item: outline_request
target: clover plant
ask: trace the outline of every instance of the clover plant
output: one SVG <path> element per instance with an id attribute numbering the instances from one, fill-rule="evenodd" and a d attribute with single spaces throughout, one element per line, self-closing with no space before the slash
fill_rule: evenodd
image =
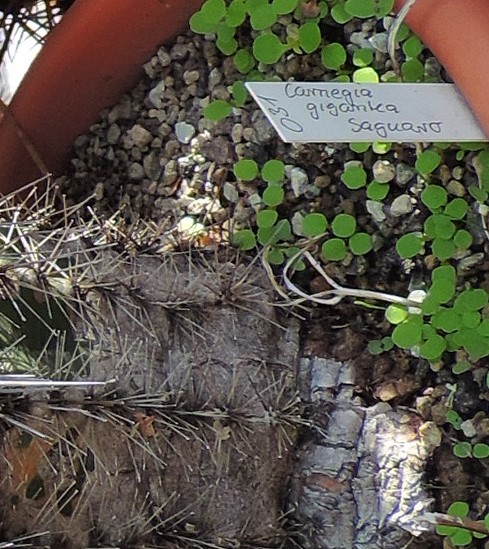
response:
<path id="1" fill-rule="evenodd" d="M 389 183 L 383 183 L 373 180 L 368 183 L 368 175 L 364 167 L 358 162 L 354 161 L 349 163 L 345 168 L 340 178 L 344 185 L 351 190 L 359 190 L 366 186 L 366 197 L 372 200 L 382 201 L 388 195 L 390 188 Z M 350 148 L 354 151 L 360 153 L 366 152 L 372 146 L 374 152 L 384 145 L 390 150 L 390 143 L 383 144 L 377 143 L 372 144 L 368 143 L 351 143 Z"/>
<path id="2" fill-rule="evenodd" d="M 486 459 L 489 457 L 489 445 L 481 442 L 472 443 L 468 441 L 458 441 L 453 447 L 453 452 L 455 456 L 461 459 L 469 458 Z M 463 430 L 464 424 L 465 422 L 458 412 L 452 409 L 449 409 L 446 414 L 446 421 L 457 431 Z M 470 364 L 466 361 L 463 361 L 467 364 Z"/>
<path id="3" fill-rule="evenodd" d="M 244 181 L 250 181 L 254 180 L 257 176 L 259 172 L 258 164 L 254 160 L 250 159 L 242 159 L 234 163 L 233 170 L 237 178 Z"/>
<path id="4" fill-rule="evenodd" d="M 380 183 L 374 180 L 368 184 L 366 192 L 367 197 L 372 200 L 381 201 L 386 198 L 388 194 L 391 186 L 387 183 Z"/>
<path id="5" fill-rule="evenodd" d="M 285 174 L 283 162 L 273 159 L 266 162 L 261 169 L 253 159 L 241 159 L 234 164 L 233 171 L 237 179 L 248 182 L 255 180 L 259 177 L 267 183 L 267 187 L 262 191 L 260 199 L 260 208 L 256 214 L 256 233 L 251 228 L 237 229 L 232 236 L 232 243 L 244 251 L 253 249 L 258 245 L 267 246 L 267 258 L 270 263 L 280 265 L 292 254 L 288 251 L 293 234 L 290 222 L 286 219 L 279 219 L 279 215 L 276 209 L 283 202 L 285 195 L 282 185 Z M 301 220 L 299 234 L 309 238 L 314 238 L 326 235 L 329 230 L 329 237 L 322 243 L 321 250 L 323 258 L 330 261 L 342 261 L 349 251 L 354 255 L 364 255 L 371 251 L 373 245 L 371 234 L 357 230 L 356 218 L 348 214 L 337 214 L 330 225 L 325 215 L 319 212 L 312 212 L 304 215 Z M 299 262 L 300 267 L 304 269 L 304 264 Z"/>
<path id="6" fill-rule="evenodd" d="M 372 148 L 373 152 L 379 155 L 382 155 L 387 153 L 391 150 L 392 146 L 392 142 L 376 142 L 372 143 Z"/>
<path id="7" fill-rule="evenodd" d="M 341 180 L 349 189 L 354 190 L 361 188 L 365 186 L 367 182 L 367 174 L 363 167 L 356 165 L 351 165 L 346 168 L 343 172 L 341 176 Z"/>
<path id="8" fill-rule="evenodd" d="M 332 80 L 365 83 L 380 82 L 381 76 L 375 66 L 374 50 L 368 47 L 353 47 L 350 52 L 339 42 L 329 41 L 321 30 L 321 22 L 328 18 L 336 23 L 343 24 L 355 17 L 365 19 L 374 17 L 380 20 L 392 11 L 394 0 L 336 0 L 309 2 L 302 0 L 206 0 L 200 9 L 189 20 L 191 31 L 200 34 L 215 35 L 217 48 L 225 55 L 232 56 L 237 70 L 248 80 L 263 79 L 263 65 L 275 65 L 287 54 L 305 55 L 320 51 L 324 68 L 334 72 Z M 402 25 L 396 36 L 399 41 L 405 41 L 404 50 L 406 60 L 403 66 L 403 75 L 406 80 L 418 81 L 424 73 L 424 67 L 417 57 L 423 51 L 423 46 L 416 37 L 411 36 L 407 27 Z M 211 120 L 219 120 L 231 114 L 233 107 L 242 107 L 249 96 L 242 81 L 231 87 L 232 101 L 214 100 L 204 110 L 204 115 Z M 251 30 L 252 36 L 251 45 L 248 38 Z M 242 27 L 246 32 L 239 31 Z"/>
<path id="9" fill-rule="evenodd" d="M 225 118 L 232 113 L 233 108 L 240 108 L 245 104 L 248 97 L 248 92 L 244 84 L 240 79 L 233 84 L 231 88 L 231 94 L 233 98 L 231 102 L 221 99 L 213 100 L 204 108 L 203 113 L 207 119 L 217 121 Z"/>
<path id="10" fill-rule="evenodd" d="M 372 145 L 371 143 L 367 142 L 355 142 L 349 144 L 349 148 L 354 152 L 362 154 L 369 150 Z"/>
<path id="11" fill-rule="evenodd" d="M 453 451 L 456 456 L 460 458 L 467 458 L 472 457 L 480 459 L 485 459 L 489 457 L 489 445 L 482 443 L 471 444 L 470 442 L 464 441 L 455 444 Z"/>
<path id="12" fill-rule="evenodd" d="M 392 142 L 375 142 L 371 143 L 367 142 L 355 142 L 349 144 L 349 148 L 353 151 L 357 153 L 364 153 L 371 148 L 374 153 L 381 155 L 385 154 L 391 150 L 392 146 Z"/>
<path id="13" fill-rule="evenodd" d="M 426 176 L 434 172 L 441 162 L 441 157 L 439 153 L 434 150 L 428 149 L 418 154 L 416 159 L 415 166 L 416 170 L 422 175 Z"/>
<path id="14" fill-rule="evenodd" d="M 283 162 L 279 160 L 272 159 L 266 162 L 262 168 L 261 173 L 263 180 L 270 184 L 274 183 L 278 184 L 282 182 L 285 176 L 285 168 Z"/>
<path id="15" fill-rule="evenodd" d="M 403 42 L 402 49 L 407 58 L 417 58 L 422 52 L 424 48 L 423 44 L 417 36 L 413 35 Z"/>
<path id="16" fill-rule="evenodd" d="M 309 213 L 303 218 L 302 225 L 302 233 L 306 236 L 311 237 L 315 237 L 320 235 L 324 233 L 328 226 L 328 222 L 324 214 L 318 213 Z"/>
<path id="17" fill-rule="evenodd" d="M 345 1 L 334 2 L 334 5 L 331 10 L 332 17 L 338 24 L 343 24 L 355 17 L 360 18 L 370 18 L 374 17 L 379 19 L 391 13 L 393 8 L 393 0 L 347 0 Z"/>
<path id="18" fill-rule="evenodd" d="M 474 362 L 489 355 L 489 320 L 486 316 L 485 310 L 489 300 L 487 293 L 484 289 L 467 287 L 458 293 L 456 291 L 456 270 L 447 264 L 434 269 L 432 273 L 432 282 L 425 298 L 418 308 L 407 308 L 401 305 L 389 305 L 385 314 L 387 320 L 395 326 L 391 335 L 393 343 L 403 349 L 407 349 L 430 362 L 438 362 L 445 352 L 453 352 L 463 348 L 470 361 Z"/>
<path id="19" fill-rule="evenodd" d="M 401 64 L 401 72 L 403 81 L 413 83 L 420 82 L 424 81 L 425 77 L 425 69 L 423 64 L 420 60 L 416 59 L 409 59 Z"/>
<path id="20" fill-rule="evenodd" d="M 399 238 L 396 243 L 396 250 L 400 257 L 404 259 L 411 258 L 423 252 L 424 242 L 422 233 L 418 232 L 412 232 L 404 235 Z"/>
<path id="21" fill-rule="evenodd" d="M 204 116 L 210 120 L 219 120 L 225 118 L 231 114 L 232 110 L 232 105 L 228 101 L 222 100 L 215 100 L 208 104 L 204 109 Z"/>
<path id="22" fill-rule="evenodd" d="M 421 200 L 432 213 L 426 220 L 424 224 L 424 232 L 426 237 L 432 240 L 432 248 L 433 254 L 441 260 L 446 260 L 453 256 L 456 251 L 469 248 L 472 242 L 472 235 L 465 229 L 458 227 L 456 222 L 463 220 L 468 211 L 468 204 L 463 198 L 456 198 L 448 202 L 448 196 L 446 191 L 443 187 L 436 185 L 428 185 L 421 194 Z"/>
<path id="23" fill-rule="evenodd" d="M 323 258 L 330 261 L 342 261 L 346 256 L 349 249 L 353 255 L 366 255 L 372 248 L 372 237 L 368 233 L 362 232 L 357 232 L 357 223 L 355 217 L 348 214 L 337 214 L 331 223 L 331 230 L 333 237 L 328 239 L 322 244 L 321 251 Z"/>
<path id="24" fill-rule="evenodd" d="M 372 49 L 364 47 L 357 50 L 353 53 L 352 61 L 354 65 L 360 68 L 369 66 L 373 61 L 374 56 Z"/>
<path id="25" fill-rule="evenodd" d="M 347 59 L 347 53 L 345 48 L 340 44 L 336 42 L 333 42 L 322 48 L 321 55 L 322 62 L 325 67 L 332 70 L 340 70 L 342 66 L 346 63 Z"/>
<path id="26" fill-rule="evenodd" d="M 311 53 L 317 50 L 322 40 L 317 17 L 308 20 L 301 11 L 299 0 L 274 0 L 270 3 L 266 0 L 233 0 L 229 2 L 222 0 L 206 0 L 201 9 L 190 18 L 190 27 L 193 32 L 204 34 L 214 33 L 217 37 L 216 46 L 226 55 L 239 55 L 235 62 L 239 70 L 245 73 L 245 68 L 251 69 L 253 64 L 248 55 L 243 54 L 235 37 L 236 29 L 247 21 L 256 34 L 253 39 L 251 52 L 256 61 L 266 64 L 274 64 L 281 58 L 283 54 L 292 49 L 297 52 Z M 288 36 L 286 41 L 272 31 L 280 16 L 293 13 L 300 24 L 297 34 Z M 317 15 L 323 17 L 327 14 L 328 8 L 325 2 L 320 2 Z"/>
<path id="27" fill-rule="evenodd" d="M 383 352 L 390 351 L 394 347 L 394 343 L 389 335 L 379 340 L 373 340 L 368 343 L 368 349 L 371 354 L 375 355 L 382 354 Z"/>
<path id="28" fill-rule="evenodd" d="M 473 144 L 475 149 L 478 145 L 483 145 L 478 148 L 479 152 L 472 162 L 476 170 L 478 178 L 478 185 L 473 185 L 469 186 L 469 192 L 475 200 L 481 204 L 483 204 L 487 201 L 489 193 L 489 148 L 487 143 L 482 144 Z"/>
<path id="29" fill-rule="evenodd" d="M 448 194 L 444 187 L 429 183 L 421 193 L 420 197 L 421 201 L 431 213 L 426 219 L 423 225 L 423 232 L 408 233 L 400 237 L 396 244 L 396 249 L 401 258 L 407 259 L 423 252 L 425 242 L 431 241 L 431 248 L 433 255 L 442 261 L 448 260 L 458 252 L 470 248 L 472 241 L 472 234 L 457 223 L 464 220 L 469 208 L 467 201 L 461 198 L 448 199 Z M 427 169 L 434 169 L 435 162 L 423 166 Z"/>
<path id="30" fill-rule="evenodd" d="M 234 232 L 232 236 L 232 242 L 235 246 L 244 251 L 248 251 L 254 249 L 256 246 L 256 237 L 254 232 L 250 229 L 241 229 Z"/>
<path id="31" fill-rule="evenodd" d="M 452 372 L 457 375 L 463 374 L 471 369 L 471 365 L 469 361 L 465 360 L 458 360 L 452 367 Z"/>
<path id="32" fill-rule="evenodd" d="M 352 77 L 352 81 L 356 83 L 370 84 L 374 83 L 378 83 L 380 80 L 379 76 L 377 72 L 374 68 L 370 67 L 364 67 L 357 69 L 353 72 Z"/>
<path id="33" fill-rule="evenodd" d="M 452 409 L 451 409 L 447 411 L 446 418 L 447 422 L 450 423 L 455 430 L 459 430 L 461 429 L 461 425 L 463 421 L 462 417 L 456 411 Z"/>
<path id="34" fill-rule="evenodd" d="M 248 182 L 253 181 L 259 178 L 267 183 L 267 187 L 262 192 L 256 214 L 256 230 L 245 228 L 233 230 L 231 240 L 235 246 L 244 251 L 255 249 L 258 245 L 266 247 L 266 258 L 272 265 L 280 265 L 289 257 L 296 254 L 298 249 L 290 244 L 292 237 L 292 228 L 288 219 L 280 219 L 276 207 L 283 202 L 285 194 L 282 186 L 285 175 L 284 165 L 282 161 L 274 159 L 267 161 L 260 169 L 256 161 L 249 159 L 241 159 L 234 163 L 233 170 L 237 179 Z M 306 227 L 312 237 L 326 222 L 326 218 L 322 214 L 306 217 Z M 306 267 L 300 260 L 295 266 L 295 270 L 301 270 Z"/>

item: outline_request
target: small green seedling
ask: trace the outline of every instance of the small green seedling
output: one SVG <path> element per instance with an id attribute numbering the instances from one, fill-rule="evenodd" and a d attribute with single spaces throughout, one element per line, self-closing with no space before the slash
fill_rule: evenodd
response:
<path id="1" fill-rule="evenodd" d="M 216 100 L 211 102 L 205 107 L 203 112 L 204 116 L 210 120 L 216 121 L 225 118 L 231 114 L 232 110 L 232 105 L 228 101 L 222 100 Z"/>
<path id="2" fill-rule="evenodd" d="M 463 221 L 469 209 L 467 201 L 461 198 L 449 200 L 447 191 L 440 185 L 430 184 L 425 187 L 420 196 L 422 202 L 432 213 L 426 219 L 423 225 L 423 233 L 409 233 L 402 236 L 396 244 L 396 249 L 401 258 L 405 259 L 413 257 L 424 252 L 424 243 L 431 241 L 431 248 L 433 255 L 442 261 L 446 261 L 459 252 L 470 248 L 472 241 L 472 234 L 464 228 L 459 228 L 459 222 Z"/>
<path id="3" fill-rule="evenodd" d="M 257 245 L 255 233 L 250 229 L 242 229 L 234 232 L 231 239 L 231 243 L 238 248 L 244 251 L 248 251 L 254 249 Z"/>
<path id="4" fill-rule="evenodd" d="M 486 534 L 458 526 L 439 524 L 436 528 L 436 532 L 440 535 L 449 537 L 452 544 L 457 547 L 462 547 L 470 545 L 474 538 L 482 539 L 488 536 Z M 447 511 L 447 515 L 455 518 L 464 519 L 468 517 L 470 509 L 468 503 L 461 501 L 454 501 L 449 507 Z M 489 514 L 487 514 L 480 526 L 487 530 L 489 527 Z"/>
<path id="5" fill-rule="evenodd" d="M 452 352 L 463 349 L 472 363 L 489 355 L 489 319 L 485 317 L 485 309 L 488 303 L 488 293 L 483 289 L 466 288 L 456 295 L 456 271 L 452 266 L 443 265 L 434 269 L 432 273 L 432 283 L 426 295 L 417 311 L 398 305 L 391 305 L 386 312 L 386 319 L 395 326 L 391 336 L 394 343 L 400 348 L 409 350 L 431 362 L 439 361 L 445 351 Z M 457 366 L 461 370 L 465 370 L 465 364 Z"/>
<path id="6" fill-rule="evenodd" d="M 421 175 L 426 176 L 434 172 L 439 166 L 441 162 L 441 157 L 439 153 L 433 150 L 429 149 L 418 154 L 415 164 L 415 168 Z"/>
<path id="7" fill-rule="evenodd" d="M 334 261 L 342 261 L 346 257 L 347 249 L 345 242 L 339 238 L 331 238 L 324 242 L 321 249 L 323 257 L 327 260 Z"/>
<path id="8" fill-rule="evenodd" d="M 355 17 L 381 19 L 391 12 L 394 0 L 337 0 L 331 8 L 325 0 L 306 2 L 302 0 L 206 0 L 200 9 L 189 20 L 191 30 L 197 34 L 214 35 L 217 48 L 225 55 L 232 56 L 236 69 L 249 80 L 264 79 L 263 66 L 277 64 L 286 54 L 307 55 L 320 51 L 324 67 L 333 73 L 333 81 L 352 81 L 360 83 L 379 82 L 381 77 L 375 65 L 374 50 L 367 47 L 357 48 L 350 52 L 339 42 L 327 42 L 321 29 L 321 24 L 343 24 Z M 231 102 L 220 100 L 212 101 L 204 110 L 205 118 L 217 121 L 230 115 L 233 107 L 241 108 L 249 96 L 242 82 L 231 89 L 233 97 Z M 405 49 L 408 55 L 413 55 L 423 48 L 422 44 L 413 36 L 408 43 L 409 31 L 403 24 L 396 37 L 400 41 L 406 40 Z M 411 74 L 419 75 L 408 65 L 415 62 L 421 65 L 423 75 L 424 67 L 417 57 L 409 57 L 404 72 L 406 78 L 412 78 Z M 248 39 L 250 26 L 253 34 L 251 44 Z M 246 32 L 238 32 L 243 27 Z"/>
<path id="9" fill-rule="evenodd" d="M 480 459 L 485 459 L 489 457 L 489 445 L 482 443 L 477 443 L 473 445 L 470 442 L 464 441 L 456 443 L 453 449 L 454 455 L 460 458 L 467 458 L 472 457 Z"/>
<path id="10" fill-rule="evenodd" d="M 346 0 L 343 8 L 346 13 L 352 17 L 363 18 L 369 18 L 373 17 L 380 18 L 384 17 L 393 11 L 393 0 Z"/>
<path id="11" fill-rule="evenodd" d="M 319 213 L 310 213 L 305 216 L 302 223 L 302 232 L 305 236 L 310 237 L 316 237 L 324 233 L 328 226 L 328 222 L 326 218 L 323 214 Z"/>
<path id="12" fill-rule="evenodd" d="M 257 61 L 267 65 L 272 65 L 278 62 L 281 57 L 289 48 L 281 42 L 278 36 L 270 32 L 262 34 L 255 38 L 252 49 L 253 55 Z"/>
<path id="13" fill-rule="evenodd" d="M 363 84 L 368 84 L 379 83 L 380 79 L 378 72 L 372 67 L 364 67 L 357 69 L 353 72 L 352 77 L 352 81 L 356 83 Z"/>
<path id="14" fill-rule="evenodd" d="M 231 240 L 232 244 L 244 251 L 254 250 L 259 245 L 266 248 L 265 256 L 268 262 L 273 265 L 279 265 L 285 262 L 288 258 L 297 253 L 297 249 L 289 244 L 292 237 L 292 230 L 290 222 L 286 219 L 279 219 L 279 215 L 276 209 L 284 200 L 285 194 L 282 184 L 285 176 L 285 168 L 282 161 L 274 159 L 267 161 L 260 169 L 256 161 L 249 159 L 241 159 L 234 164 L 233 169 L 235 176 L 242 181 L 254 181 L 260 178 L 269 183 L 260 197 L 260 203 L 256 207 L 256 231 L 251 228 L 234 230 Z M 309 214 L 306 218 L 306 228 L 313 232 L 323 228 L 326 218 L 320 214 Z M 300 261 L 294 266 L 294 270 L 302 270 L 306 266 Z"/>
<path id="15" fill-rule="evenodd" d="M 394 346 L 394 341 L 393 343 L 392 338 L 387 336 L 379 340 L 373 340 L 368 343 L 368 349 L 371 354 L 376 355 L 381 354 L 384 352 L 390 351 Z"/>
<path id="16" fill-rule="evenodd" d="M 366 193 L 368 198 L 371 200 L 382 201 L 388 194 L 391 186 L 387 183 L 380 183 L 376 181 L 372 181 L 372 182 L 368 184 Z"/>
<path id="17" fill-rule="evenodd" d="M 412 233 L 408 233 L 399 238 L 396 244 L 396 250 L 400 257 L 404 259 L 411 258 L 423 252 L 424 246 L 424 242 L 422 234 L 418 232 L 414 232 Z"/>
<path id="18" fill-rule="evenodd" d="M 367 181 L 367 174 L 363 168 L 363 167 L 355 165 L 347 167 L 341 176 L 341 180 L 349 189 L 354 190 L 361 188 L 365 186 Z"/>
<path id="19" fill-rule="evenodd" d="M 467 360 L 459 360 L 456 364 L 452 366 L 452 372 L 456 375 L 460 375 L 471 370 L 472 366 L 470 362 Z M 455 322 L 452 322 L 450 329 L 453 330 L 455 326 L 455 323 L 458 324 L 458 318 L 454 318 Z"/>
<path id="20" fill-rule="evenodd" d="M 208 119 L 208 120 L 217 121 L 221 120 L 229 116 L 232 112 L 233 108 L 240 108 L 244 106 L 248 98 L 249 94 L 242 80 L 237 80 L 231 87 L 232 100 L 230 101 L 219 99 L 211 101 L 203 110 L 204 117 Z"/>
<path id="21" fill-rule="evenodd" d="M 321 250 L 323 258 L 330 261 L 342 261 L 346 256 L 348 248 L 353 255 L 364 255 L 371 251 L 373 245 L 371 235 L 364 232 L 356 232 L 357 226 L 356 218 L 348 214 L 337 214 L 331 224 L 331 230 L 334 236 L 323 243 Z M 348 247 L 347 245 L 344 239 L 348 239 Z"/>
<path id="22" fill-rule="evenodd" d="M 345 48 L 339 43 L 334 42 L 329 44 L 322 48 L 321 55 L 322 62 L 325 67 L 332 70 L 340 70 L 342 66 L 346 63 L 347 59 L 347 54 Z"/>
<path id="23" fill-rule="evenodd" d="M 446 418 L 447 422 L 450 423 L 455 430 L 460 430 L 463 422 L 463 418 L 456 411 L 452 409 L 451 409 L 447 411 Z"/>
<path id="24" fill-rule="evenodd" d="M 263 166 L 261 172 L 261 176 L 263 180 L 271 184 L 281 184 L 285 176 L 285 169 L 284 164 L 281 160 L 271 159 L 266 162 Z"/>
<path id="25" fill-rule="evenodd" d="M 241 159 L 235 163 L 233 169 L 234 173 L 238 179 L 245 181 L 252 181 L 258 176 L 259 172 L 258 164 L 254 160 L 248 159 Z"/>

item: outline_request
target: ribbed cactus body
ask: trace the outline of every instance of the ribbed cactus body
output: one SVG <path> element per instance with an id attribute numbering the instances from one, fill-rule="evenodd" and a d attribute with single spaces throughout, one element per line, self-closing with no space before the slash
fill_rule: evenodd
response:
<path id="1" fill-rule="evenodd" d="M 45 195 L 19 204 L 8 200 L 3 207 L 1 267 L 2 304 L 9 309 L 3 345 L 3 374 L 16 373 L 16 378 L 0 377 L 0 399 L 5 398 L 0 418 L 6 429 L 2 444 L 0 509 L 5 539 L 45 532 L 32 543 L 59 547 L 136 546 L 153 543 L 159 547 L 227 547 L 242 544 L 277 547 L 289 536 L 284 520 L 286 487 L 299 428 L 306 424 L 296 389 L 294 368 L 297 352 L 297 326 L 293 321 L 282 324 L 274 304 L 273 290 L 264 272 L 229 249 L 180 251 L 171 244 L 171 234 L 126 226 L 115 217 L 109 220 L 88 219 L 84 208 L 58 211 L 59 198 L 50 188 Z M 25 376 L 29 374 L 82 385 L 50 387 L 48 381 Z"/>

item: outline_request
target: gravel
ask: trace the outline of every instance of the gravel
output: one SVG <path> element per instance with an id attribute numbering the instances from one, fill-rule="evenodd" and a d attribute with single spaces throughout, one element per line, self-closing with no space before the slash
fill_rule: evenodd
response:
<path id="1" fill-rule="evenodd" d="M 408 214 L 412 211 L 414 207 L 410 196 L 406 194 L 403 194 L 394 199 L 390 207 L 390 211 L 391 215 L 397 217 Z"/>
<path id="2" fill-rule="evenodd" d="M 303 169 L 295 167 L 295 168 L 290 169 L 290 173 L 291 185 L 295 196 L 298 197 L 305 193 L 309 187 L 309 179 L 306 172 Z"/>
<path id="3" fill-rule="evenodd" d="M 415 170 L 410 166 L 403 163 L 398 163 L 396 166 L 396 172 L 395 181 L 399 187 L 403 187 L 407 186 L 410 181 L 412 180 L 415 175 Z"/>
<path id="4" fill-rule="evenodd" d="M 382 183 L 387 183 L 391 181 L 395 178 L 396 174 L 396 169 L 394 165 L 388 161 L 384 160 L 379 160 L 374 163 L 372 168 L 374 177 L 377 182 Z"/>
<path id="5" fill-rule="evenodd" d="M 226 218 L 231 203 L 243 226 L 253 222 L 254 210 L 251 206 L 264 187 L 260 181 L 250 187 L 235 181 L 232 164 L 242 158 L 253 158 L 261 165 L 271 158 L 279 158 L 288 166 L 285 188 L 292 190 L 286 196 L 286 200 L 302 198 L 302 204 L 292 204 L 291 218 L 296 210 L 306 214 L 314 207 L 320 194 L 337 194 L 340 173 L 345 162 L 359 159 L 345 144 L 290 145 L 282 143 L 271 125 L 256 105 L 250 101 L 241 109 L 234 108 L 231 116 L 217 122 L 206 119 L 202 110 L 214 99 L 230 100 L 231 85 L 243 76 L 236 71 L 232 58 L 223 58 L 212 39 L 188 33 L 178 37 L 172 47 L 162 47 L 144 66 L 145 75 L 135 88 L 122 96 L 118 104 L 102 112 L 100 120 L 92 125 L 89 132 L 75 141 L 70 170 L 56 181 L 72 204 L 96 192 L 92 207 L 98 215 L 109 215 L 121 209 L 127 222 L 143 218 L 160 222 L 164 216 L 175 222 L 187 215 L 198 216 L 200 222 L 210 225 Z M 293 55 L 271 67 L 265 67 L 268 76 L 281 79 L 312 80 L 329 80 L 333 74 L 324 69 L 318 54 L 311 66 L 302 66 L 298 56 Z M 347 32 L 363 44 L 374 32 L 370 25 L 350 23 Z M 393 163 L 383 160 L 378 166 L 385 172 L 384 181 L 393 178 Z M 188 208 L 194 199 L 209 206 Z M 365 167 L 371 168 L 376 159 L 371 158 Z M 385 54 L 378 50 L 376 54 L 381 59 Z M 172 208 L 167 207 L 172 198 Z M 235 192 L 228 191 L 234 185 Z"/>

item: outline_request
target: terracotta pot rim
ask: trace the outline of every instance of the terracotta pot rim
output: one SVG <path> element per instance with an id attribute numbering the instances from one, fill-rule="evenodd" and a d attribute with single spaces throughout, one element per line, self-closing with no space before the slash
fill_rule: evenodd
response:
<path id="1" fill-rule="evenodd" d="M 79 135 L 85 133 L 98 118 L 100 111 L 115 104 L 122 93 L 130 90 L 143 74 L 143 65 L 161 44 L 166 43 L 187 27 L 189 18 L 202 4 L 204 0 L 164 0 L 76 0 L 59 23 L 49 34 L 45 45 L 33 63 L 10 103 L 9 110 L 22 129 L 28 141 L 32 143 L 47 171 L 58 175 L 66 164 L 72 144 Z M 0 193 L 6 194 L 46 173 L 40 173 L 39 166 L 25 150 L 25 142 L 21 138 L 12 117 L 7 115 L 0 121 Z"/>
<path id="2" fill-rule="evenodd" d="M 407 13 L 406 22 L 413 32 L 427 45 L 450 75 L 472 109 L 486 135 L 489 136 L 489 101 L 487 101 L 487 91 L 489 87 L 489 60 L 485 52 L 489 51 L 489 2 L 485 0 L 464 0 L 462 12 L 459 0 L 416 0 Z M 394 7 L 398 12 L 410 0 L 395 0 Z"/>

